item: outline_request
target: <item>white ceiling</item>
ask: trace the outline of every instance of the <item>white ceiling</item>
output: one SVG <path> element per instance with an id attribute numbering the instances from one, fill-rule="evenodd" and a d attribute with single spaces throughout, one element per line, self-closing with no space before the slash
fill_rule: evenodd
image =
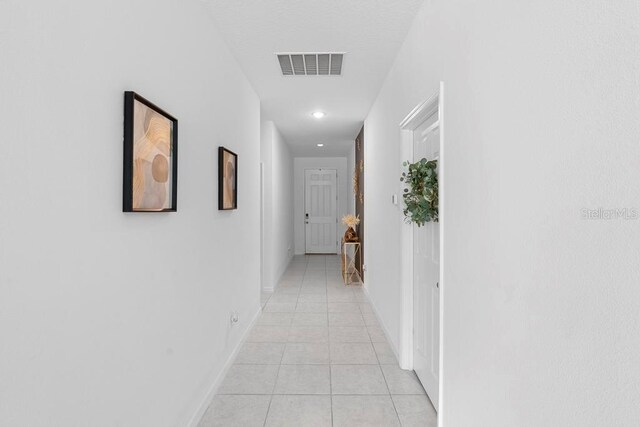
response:
<path id="1" fill-rule="evenodd" d="M 329 156 L 344 155 L 352 145 L 405 37 L 409 27 L 423 0 L 204 0 L 222 36 L 260 97 L 264 117 L 274 121 L 296 156 Z M 346 52 L 341 76 L 282 76 L 275 52 Z M 326 112 L 326 117 L 320 120 L 313 118 L 310 114 L 317 109 Z M 323 148 L 316 147 L 316 143 L 325 143 Z"/>

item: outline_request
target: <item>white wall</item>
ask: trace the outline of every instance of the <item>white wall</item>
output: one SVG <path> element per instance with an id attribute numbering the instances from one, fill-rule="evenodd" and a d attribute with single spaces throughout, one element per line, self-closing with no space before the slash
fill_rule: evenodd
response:
<path id="1" fill-rule="evenodd" d="M 261 260 L 262 264 L 261 273 L 261 286 L 263 291 L 271 291 L 274 287 L 273 281 L 274 269 L 273 262 L 271 255 L 273 240 L 273 213 L 272 209 L 273 199 L 273 151 L 274 123 L 263 119 L 264 115 L 261 113 L 261 148 L 260 152 L 263 171 L 262 181 L 263 200 L 261 224 L 261 243 L 262 249 Z"/>
<path id="2" fill-rule="evenodd" d="M 441 79 L 445 84 L 445 184 L 446 204 L 445 236 L 444 387 L 440 417 L 446 426 L 632 426 L 640 420 L 640 365 L 637 358 L 640 353 L 640 272 L 638 268 L 640 224 L 638 220 L 581 220 L 581 208 L 640 208 L 640 143 L 640 87 L 636 78 L 640 63 L 637 47 L 640 42 L 640 10 L 635 2 L 518 2 L 504 1 L 486 2 L 435 0 L 425 3 L 365 123 L 366 151 L 367 287 L 397 345 L 400 292 L 398 284 L 401 210 L 390 203 L 391 194 L 399 194 L 400 137 L 399 122 L 413 107 L 436 92 Z"/>
<path id="3" fill-rule="evenodd" d="M 0 168 L 0 410 L 0 425 L 186 426 L 204 398 L 259 307 L 259 247 L 254 240 L 259 233 L 259 172 L 260 102 L 213 27 L 201 2 L 193 1 L 149 0 L 98 2 L 33 0 L 28 2 L 0 1 L 0 48 L 3 64 L 0 68 L 0 124 L 2 128 Z M 133 89 L 179 118 L 178 213 L 122 214 L 123 93 Z M 217 211 L 217 146 L 226 146 L 239 154 L 239 210 L 226 212 Z M 238 310 L 241 322 L 230 329 L 229 310 Z"/>
<path id="4" fill-rule="evenodd" d="M 261 124 L 261 154 L 264 167 L 265 178 L 264 182 L 265 190 L 265 217 L 264 221 L 265 235 L 263 277 L 262 288 L 267 291 L 273 291 L 293 256 L 294 242 L 293 219 L 294 215 L 293 202 L 293 160 L 289 146 L 275 125 L 272 121 L 263 120 Z"/>
<path id="5" fill-rule="evenodd" d="M 305 192 L 305 170 L 310 169 L 337 169 L 337 183 L 338 201 L 337 208 L 338 224 L 336 236 L 338 243 L 347 229 L 340 221 L 343 216 L 348 213 L 353 213 L 353 211 L 349 211 L 348 200 L 348 187 L 349 179 L 347 175 L 347 157 L 296 157 L 294 160 L 294 217 L 295 249 L 296 254 L 305 254 L 305 227 L 304 220 L 305 200 L 304 196 Z M 336 253 L 340 252 L 339 246 Z"/>

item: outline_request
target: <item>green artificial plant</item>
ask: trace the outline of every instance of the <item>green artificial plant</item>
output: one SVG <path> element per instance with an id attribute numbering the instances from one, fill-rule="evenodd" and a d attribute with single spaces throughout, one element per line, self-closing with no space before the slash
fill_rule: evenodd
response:
<path id="1" fill-rule="evenodd" d="M 401 181 L 408 185 L 404 190 L 403 198 L 405 203 L 404 214 L 407 223 L 414 223 L 418 226 L 422 226 L 427 222 L 438 222 L 438 189 L 437 160 L 428 160 L 424 158 L 414 163 L 403 162 L 403 166 L 409 169 L 402 173 Z"/>

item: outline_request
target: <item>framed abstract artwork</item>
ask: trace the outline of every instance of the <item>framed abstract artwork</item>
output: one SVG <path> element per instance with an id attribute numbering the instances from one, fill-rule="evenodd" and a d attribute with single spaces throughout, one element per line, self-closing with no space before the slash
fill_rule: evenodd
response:
<path id="1" fill-rule="evenodd" d="M 219 161 L 218 180 L 218 198 L 219 210 L 230 210 L 237 209 L 237 178 L 238 174 L 237 155 L 231 151 L 223 147 L 219 147 L 218 157 Z"/>
<path id="2" fill-rule="evenodd" d="M 123 191 L 123 212 L 175 212 L 177 208 L 177 158 L 178 120 L 141 96 L 131 91 L 126 91 L 124 99 L 124 168 Z"/>

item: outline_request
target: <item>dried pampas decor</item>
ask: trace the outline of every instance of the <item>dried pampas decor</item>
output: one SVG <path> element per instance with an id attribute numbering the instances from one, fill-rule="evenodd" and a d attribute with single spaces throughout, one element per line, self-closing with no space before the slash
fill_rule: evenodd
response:
<path id="1" fill-rule="evenodd" d="M 348 227 L 345 233 L 344 238 L 344 242 L 355 242 L 359 241 L 355 228 L 360 222 L 359 217 L 352 214 L 349 214 L 342 217 L 342 223 Z"/>

